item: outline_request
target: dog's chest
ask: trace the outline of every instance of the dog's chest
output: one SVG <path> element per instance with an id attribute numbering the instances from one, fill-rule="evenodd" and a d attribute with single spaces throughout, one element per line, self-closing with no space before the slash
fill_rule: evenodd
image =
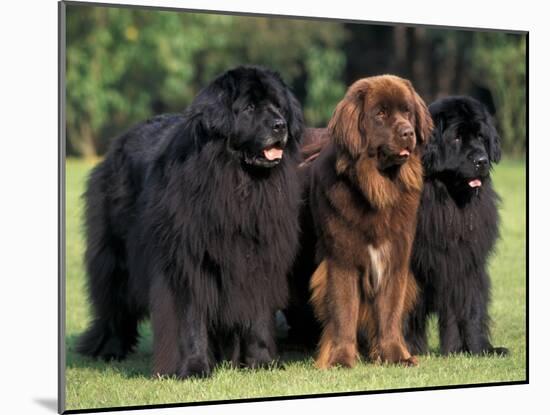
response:
<path id="1" fill-rule="evenodd" d="M 361 292 L 361 299 L 371 301 L 391 276 L 390 262 L 391 244 L 387 241 L 377 245 L 369 244 L 365 247 L 362 264 L 358 267 L 359 273 L 359 285 Z"/>
<path id="2" fill-rule="evenodd" d="M 375 295 L 388 277 L 388 264 L 391 246 L 388 242 L 385 242 L 376 246 L 371 244 L 366 245 L 365 258 L 365 263 L 364 272 L 362 276 L 363 286 L 368 295 Z"/>

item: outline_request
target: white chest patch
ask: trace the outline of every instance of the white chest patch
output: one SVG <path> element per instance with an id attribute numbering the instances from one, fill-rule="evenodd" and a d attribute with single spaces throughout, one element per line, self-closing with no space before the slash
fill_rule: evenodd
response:
<path id="1" fill-rule="evenodd" d="M 370 260 L 370 274 L 369 272 L 370 282 L 371 286 L 374 291 L 377 291 L 384 278 L 386 270 L 384 264 L 385 266 L 385 258 L 387 254 L 387 248 L 386 244 L 383 244 L 376 248 L 371 245 L 367 245 L 367 250 Z"/>

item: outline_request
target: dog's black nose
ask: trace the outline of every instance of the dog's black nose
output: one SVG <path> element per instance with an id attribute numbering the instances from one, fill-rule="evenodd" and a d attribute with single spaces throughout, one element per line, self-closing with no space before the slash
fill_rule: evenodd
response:
<path id="1" fill-rule="evenodd" d="M 414 130 L 410 127 L 406 127 L 399 131 L 399 135 L 400 139 L 405 140 L 407 140 L 413 138 L 414 134 Z"/>
<path id="2" fill-rule="evenodd" d="M 286 122 L 282 119 L 277 119 L 273 122 L 272 127 L 273 131 L 276 132 L 281 132 L 285 130 L 286 130 Z"/>
<path id="3" fill-rule="evenodd" d="M 473 161 L 476 168 L 477 169 L 478 169 L 486 168 L 489 162 L 487 156 L 482 156 L 475 158 Z"/>

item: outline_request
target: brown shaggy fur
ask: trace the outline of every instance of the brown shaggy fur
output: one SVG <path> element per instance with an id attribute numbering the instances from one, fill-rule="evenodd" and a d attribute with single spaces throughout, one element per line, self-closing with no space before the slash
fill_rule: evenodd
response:
<path id="1" fill-rule="evenodd" d="M 323 326 L 316 363 L 321 369 L 337 365 L 352 367 L 358 356 L 358 337 L 366 339 L 369 357 L 377 361 L 415 365 L 418 361 L 408 351 L 402 336 L 402 322 L 414 303 L 416 296 L 416 283 L 409 269 L 409 260 L 415 229 L 416 217 L 422 186 L 422 167 L 419 155 L 420 149 L 431 134 L 432 122 L 425 104 L 412 87 L 409 81 L 389 75 L 360 79 L 350 87 L 345 97 L 338 105 L 329 124 L 327 145 L 319 145 L 323 140 L 323 133 L 316 131 L 317 140 L 312 140 L 311 146 L 323 147 L 317 158 L 314 151 L 310 151 L 308 202 L 317 236 L 316 255 L 318 266 L 310 281 L 314 311 Z"/>

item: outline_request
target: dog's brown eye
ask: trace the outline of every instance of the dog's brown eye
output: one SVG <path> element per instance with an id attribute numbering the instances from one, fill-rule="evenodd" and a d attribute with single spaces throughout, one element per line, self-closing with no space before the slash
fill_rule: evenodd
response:
<path id="1" fill-rule="evenodd" d="M 386 115 L 386 111 L 384 109 L 380 109 L 377 113 L 376 116 L 381 117 L 385 116 Z"/>
<path id="2" fill-rule="evenodd" d="M 456 143 L 460 142 L 462 138 L 460 137 L 462 136 L 456 136 L 454 139 L 454 140 Z"/>

